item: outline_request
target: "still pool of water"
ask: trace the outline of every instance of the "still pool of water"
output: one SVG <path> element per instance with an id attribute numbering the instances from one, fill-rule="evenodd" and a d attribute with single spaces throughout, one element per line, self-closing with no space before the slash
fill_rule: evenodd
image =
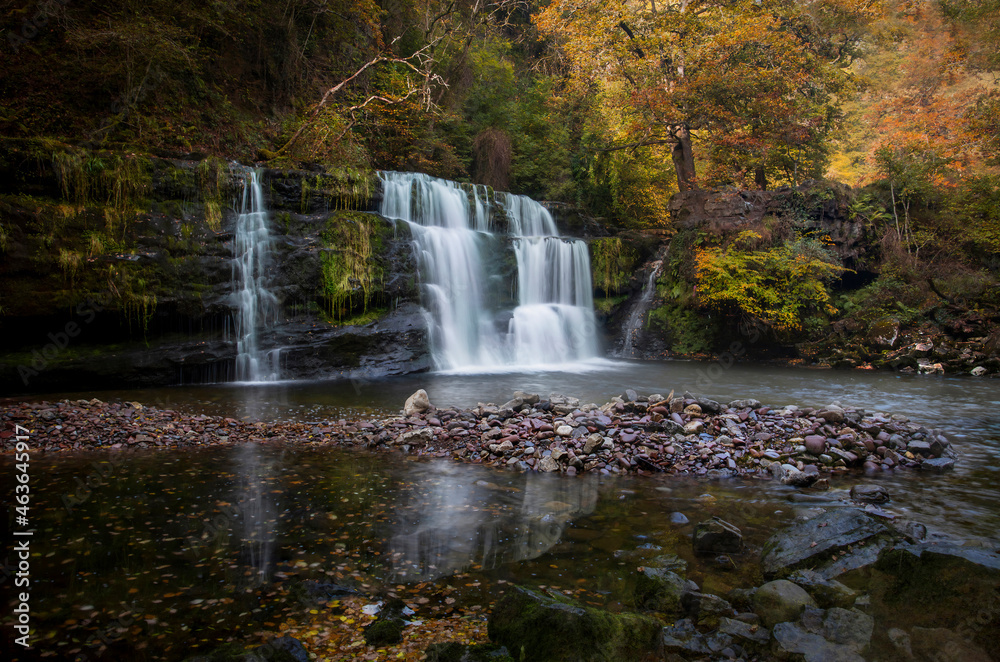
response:
<path id="1" fill-rule="evenodd" d="M 239 639 L 310 608 L 301 591 L 309 579 L 350 585 L 367 594 L 426 598 L 422 610 L 487 603 L 503 581 L 549 587 L 613 609 L 626 608 L 633 569 L 651 554 L 675 553 L 689 562 L 688 574 L 710 593 L 757 583 L 752 552 L 726 568 L 714 559 L 696 559 L 689 551 L 693 523 L 715 514 L 740 527 L 753 551 L 780 525 L 814 514 L 816 505 L 840 504 L 850 486 L 869 477 L 836 477 L 820 503 L 801 500 L 798 491 L 764 481 L 575 477 L 516 473 L 457 463 L 357 452 L 248 445 L 230 448 L 136 452 L 123 461 L 108 453 L 66 453 L 32 457 L 32 612 L 37 650 L 17 659 L 182 659 L 232 638 Z M 944 475 L 903 471 L 877 478 L 893 493 L 890 512 L 919 519 L 935 532 L 996 545 L 1000 518 L 1000 381 L 741 366 L 712 371 L 709 364 L 601 362 L 578 372 L 515 372 L 485 375 L 419 375 L 372 381 L 229 385 L 57 396 L 132 400 L 188 412 L 309 421 L 376 412 L 394 413 L 415 388 L 425 388 L 438 406 L 506 401 L 514 389 L 571 395 L 601 404 L 628 387 L 644 393 L 692 390 L 722 400 L 752 396 L 767 404 L 811 406 L 832 402 L 901 414 L 947 433 L 960 455 L 955 470 Z M 68 511 L 62 498 L 99 469 L 104 477 L 84 502 Z M 123 629 L 122 614 L 129 614 L 126 637 L 115 637 L 110 650 L 95 645 L 102 635 Z M 692 523 L 672 525 L 672 512 L 682 512 Z M 4 476 L 13 472 L 9 455 L 0 462 Z"/>

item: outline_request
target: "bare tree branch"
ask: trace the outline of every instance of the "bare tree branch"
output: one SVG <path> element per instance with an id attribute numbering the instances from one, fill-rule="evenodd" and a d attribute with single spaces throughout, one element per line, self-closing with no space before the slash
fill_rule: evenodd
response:
<path id="1" fill-rule="evenodd" d="M 437 74 L 432 73 L 430 66 L 435 62 L 429 51 L 437 43 L 436 39 L 408 57 L 404 58 L 382 55 L 376 57 L 363 65 L 350 76 L 326 91 L 320 100 L 313 108 L 308 117 L 285 144 L 274 153 L 279 155 L 287 150 L 299 137 L 305 129 L 312 125 L 329 99 L 370 68 L 379 64 L 388 63 L 404 65 L 423 78 L 423 84 L 419 87 L 411 87 L 407 94 L 396 102 L 400 102 L 419 92 L 424 95 L 426 107 L 431 108 L 430 89 L 433 83 L 447 87 L 447 83 Z M 385 97 L 372 96 L 362 104 L 347 110 L 352 111 L 362 108 L 372 101 L 380 99 L 388 101 Z"/>

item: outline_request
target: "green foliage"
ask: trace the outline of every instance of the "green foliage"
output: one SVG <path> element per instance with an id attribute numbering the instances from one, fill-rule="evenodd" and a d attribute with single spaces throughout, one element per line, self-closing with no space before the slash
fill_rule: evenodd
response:
<path id="1" fill-rule="evenodd" d="M 268 140 L 268 133 L 299 106 L 317 101 L 315 92 L 348 75 L 383 46 L 379 22 L 381 10 L 375 0 L 291 0 L 285 3 L 242 3 L 231 0 L 212 2 L 110 0 L 97 11 L 88 3 L 60 3 L 59 20 L 51 19 L 43 35 L 5 60 L 5 109 L 0 115 L 0 131 L 5 135 L 53 135 L 106 145 L 127 144 L 170 149 L 182 153 L 199 151 L 253 159 Z M 59 85 L 39 84 L 39 72 L 43 72 Z"/>
<path id="2" fill-rule="evenodd" d="M 373 295 L 381 283 L 384 273 L 375 258 L 382 244 L 378 226 L 379 220 L 374 217 L 353 213 L 341 213 L 330 217 L 323 238 L 327 248 L 322 255 L 322 291 L 326 300 L 330 317 L 340 322 L 360 307 L 362 312 L 366 312 Z"/>
<path id="3" fill-rule="evenodd" d="M 623 151 L 598 151 L 582 160 L 580 165 L 586 168 L 581 174 L 580 201 L 596 214 L 621 227 L 634 228 L 664 227 L 669 217 L 667 209 L 670 196 L 678 190 L 670 171 L 668 150 L 649 149 L 634 153 Z"/>
<path id="4" fill-rule="evenodd" d="M 145 198 L 150 189 L 152 181 L 149 160 L 133 154 L 124 155 L 104 152 L 92 154 L 85 150 L 56 151 L 52 155 L 52 167 L 58 181 L 63 199 L 79 207 L 94 205 L 101 206 L 109 237 L 119 234 L 123 235 L 127 228 L 127 221 L 143 210 Z"/>
<path id="5" fill-rule="evenodd" d="M 627 287 L 637 266 L 638 253 L 634 247 L 617 237 L 593 239 L 589 244 L 591 256 L 591 266 L 594 288 L 609 295 L 619 294 Z"/>
<path id="6" fill-rule="evenodd" d="M 924 297 L 922 289 L 913 283 L 907 282 L 895 274 L 887 273 L 868 285 L 838 297 L 837 304 L 843 317 L 856 320 L 867 328 L 888 317 L 896 318 L 903 325 L 912 325 L 921 318 L 920 310 Z"/>
<path id="7" fill-rule="evenodd" d="M 994 256 L 1000 255 L 1000 175 L 982 175 L 968 179 L 962 183 L 949 202 L 950 211 L 954 215 L 956 223 L 962 230 L 961 235 L 972 247 L 974 251 Z"/>
<path id="8" fill-rule="evenodd" d="M 779 335 L 788 335 L 802 329 L 807 318 L 836 313 L 825 285 L 845 269 L 833 262 L 824 247 L 811 239 L 802 239 L 764 250 L 748 250 L 740 246 L 759 237 L 758 233 L 747 231 L 740 234 L 726 249 L 715 247 L 700 249 L 696 257 L 697 275 L 697 296 L 702 305 L 729 315 L 745 317 L 765 325 Z"/>
<path id="9" fill-rule="evenodd" d="M 133 265 L 110 265 L 107 269 L 107 282 L 112 295 L 117 301 L 128 324 L 130 331 L 134 322 L 142 327 L 144 338 L 148 329 L 148 325 L 156 310 L 157 296 L 152 290 L 153 285 L 142 270 Z"/>
<path id="10" fill-rule="evenodd" d="M 197 169 L 197 174 L 199 189 L 203 205 L 205 221 L 213 231 L 218 232 L 221 228 L 223 198 L 231 180 L 228 164 L 220 158 L 210 157 L 199 162 Z"/>
<path id="11" fill-rule="evenodd" d="M 72 281 L 83 262 L 83 256 L 78 252 L 61 248 L 57 258 L 57 262 L 61 269 L 65 278 Z"/>
<path id="12" fill-rule="evenodd" d="M 571 167 L 572 137 L 562 98 L 558 94 L 559 78 L 552 76 L 535 74 L 526 70 L 529 63 L 523 62 L 511 42 L 503 38 L 495 37 L 477 42 L 463 62 L 463 86 L 455 90 L 456 114 L 444 129 L 443 138 L 455 146 L 455 155 L 464 171 L 474 182 L 488 184 L 500 190 L 510 190 L 550 200 L 574 201 L 575 189 Z M 482 137 L 502 135 L 509 144 L 510 157 L 505 172 L 497 174 L 484 157 L 493 153 L 476 148 Z"/>
<path id="13" fill-rule="evenodd" d="M 650 310 L 647 322 L 648 328 L 655 329 L 669 341 L 671 351 L 682 354 L 699 354 L 711 352 L 714 344 L 714 339 L 718 331 L 717 322 L 711 319 L 706 319 L 700 312 L 676 303 L 668 303 Z"/>
<path id="14" fill-rule="evenodd" d="M 915 202 L 927 204 L 931 201 L 936 191 L 935 178 L 941 175 L 948 161 L 930 150 L 917 150 L 911 147 L 895 147 L 883 146 L 875 151 L 875 160 L 878 172 L 887 182 L 892 189 L 892 194 L 899 205 L 907 208 Z"/>
<path id="15" fill-rule="evenodd" d="M 304 214 L 308 212 L 315 196 L 321 198 L 325 207 L 332 211 L 340 211 L 364 209 L 368 205 L 374 190 L 376 179 L 375 173 L 369 170 L 344 166 L 328 168 L 325 172 L 317 174 L 310 180 L 303 177 L 301 181 L 300 212 Z"/>
<path id="16" fill-rule="evenodd" d="M 594 308 L 596 312 L 603 315 L 610 315 L 614 310 L 627 301 L 628 297 L 627 295 L 618 295 L 620 296 L 598 297 L 594 299 Z"/>
<path id="17" fill-rule="evenodd" d="M 699 309 L 695 289 L 695 255 L 708 237 L 701 231 L 690 229 L 678 232 L 671 240 L 670 249 L 656 284 L 657 305 L 652 308 L 647 319 L 647 327 L 665 339 L 672 351 L 683 354 L 698 354 L 712 351 L 721 330 L 718 316 L 705 315 L 705 311 Z"/>
<path id="18" fill-rule="evenodd" d="M 874 227 L 881 227 L 891 221 L 892 217 L 891 212 L 887 210 L 885 205 L 874 195 L 870 192 L 865 192 L 853 197 L 848 206 L 848 216 L 850 220 L 859 220 L 869 226 Z"/>

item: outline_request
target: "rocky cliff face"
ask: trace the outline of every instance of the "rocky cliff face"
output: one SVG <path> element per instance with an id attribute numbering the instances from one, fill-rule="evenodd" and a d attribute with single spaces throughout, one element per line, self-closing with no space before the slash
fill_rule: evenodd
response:
<path id="1" fill-rule="evenodd" d="M 883 368 L 911 372 L 993 374 L 1000 370 L 998 317 L 946 299 L 932 288 L 925 303 L 907 305 L 891 299 L 891 288 L 878 289 L 882 258 L 880 240 L 875 229 L 850 213 L 853 193 L 844 185 L 812 182 L 799 187 L 768 191 L 704 190 L 681 192 L 672 197 L 670 210 L 675 235 L 661 239 L 661 247 L 633 265 L 633 277 L 614 296 L 602 300 L 610 338 L 623 326 L 626 315 L 638 306 L 650 272 L 659 261 L 656 292 L 649 303 L 644 322 L 632 339 L 633 358 L 658 358 L 682 356 L 785 360 L 841 368 Z M 753 230 L 762 244 L 805 238 L 819 241 L 847 269 L 828 285 L 841 309 L 815 318 L 813 326 L 779 342 L 764 329 L 727 319 L 701 307 L 696 285 L 695 254 L 705 247 L 729 243 L 744 230 Z M 639 255 L 639 239 L 622 233 L 615 238 L 630 246 L 631 254 Z"/>
<path id="2" fill-rule="evenodd" d="M 874 256 L 872 237 L 867 236 L 863 221 L 859 218 L 852 219 L 848 211 L 851 190 L 846 185 L 821 183 L 807 183 L 797 188 L 786 187 L 775 191 L 702 190 L 680 192 L 671 199 L 670 212 L 673 225 L 679 229 L 697 229 L 718 235 L 744 227 L 759 226 L 766 218 L 779 219 L 793 219 L 799 230 L 829 237 L 830 246 L 847 267 L 854 270 L 868 268 Z"/>
<path id="3" fill-rule="evenodd" d="M 5 392 L 226 381 L 233 377 L 236 348 L 232 324 L 234 231 L 245 169 L 213 159 L 167 159 L 116 152 L 94 152 L 65 145 L 8 141 L 0 145 L 0 304 L 4 354 L 0 359 L 0 376 Z M 263 330 L 265 347 L 282 347 L 283 377 L 379 376 L 428 369 L 424 320 L 419 310 L 416 271 L 406 229 L 371 213 L 375 184 L 372 173 L 263 170 L 261 180 L 268 209 L 274 256 L 269 276 L 281 308 L 274 327 Z M 365 250 L 358 259 L 360 240 Z"/>

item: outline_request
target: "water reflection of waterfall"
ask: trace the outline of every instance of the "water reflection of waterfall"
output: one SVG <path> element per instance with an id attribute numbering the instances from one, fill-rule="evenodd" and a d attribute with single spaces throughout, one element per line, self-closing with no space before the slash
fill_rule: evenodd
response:
<path id="1" fill-rule="evenodd" d="M 427 312 L 433 360 L 438 369 L 460 369 L 565 363 L 598 356 L 598 348 L 593 309 L 589 256 L 584 242 L 560 237 L 551 215 L 542 205 L 524 196 L 501 194 L 491 200 L 487 187 L 466 186 L 416 173 L 382 172 L 383 193 L 380 214 L 410 224 L 420 269 L 424 305 Z M 512 266 L 516 269 L 516 302 L 507 302 L 513 289 Z M 506 236 L 496 232 L 500 216 L 506 221 Z"/>
<path id="2" fill-rule="evenodd" d="M 272 242 L 268 228 L 268 216 L 257 171 L 249 170 L 244 177 L 242 199 L 235 232 L 235 256 L 233 260 L 233 281 L 236 311 L 235 324 L 237 344 L 236 377 L 238 381 L 272 381 L 279 378 L 279 349 L 261 350 L 261 333 L 278 320 L 278 299 L 268 286 Z"/>
<path id="3" fill-rule="evenodd" d="M 634 344 L 643 329 L 647 313 L 656 291 L 656 279 L 660 272 L 666 255 L 666 246 L 658 252 L 655 260 L 648 265 L 650 270 L 645 284 L 639 298 L 635 301 L 630 309 L 628 317 L 623 327 L 622 346 L 617 356 L 624 358 L 631 358 L 635 356 Z"/>
<path id="4" fill-rule="evenodd" d="M 474 480 L 466 468 L 444 461 L 420 466 L 409 478 L 414 481 L 414 493 L 398 508 L 396 529 L 390 534 L 387 558 L 391 559 L 393 581 L 414 582 L 432 580 L 477 565 L 488 568 L 541 556 L 558 542 L 567 524 L 574 518 L 593 513 L 598 499 L 598 482 L 587 478 L 569 481 L 543 474 L 527 474 L 519 487 L 503 486 L 483 480 Z"/>
<path id="5" fill-rule="evenodd" d="M 240 549 L 240 559 L 249 568 L 245 576 L 251 588 L 265 583 L 269 580 L 274 562 L 274 552 L 277 530 L 276 509 L 269 484 L 275 468 L 275 462 L 265 456 L 260 444 L 248 443 L 238 447 L 236 451 L 236 472 L 240 479 L 237 496 L 239 516 L 236 523 Z"/>

